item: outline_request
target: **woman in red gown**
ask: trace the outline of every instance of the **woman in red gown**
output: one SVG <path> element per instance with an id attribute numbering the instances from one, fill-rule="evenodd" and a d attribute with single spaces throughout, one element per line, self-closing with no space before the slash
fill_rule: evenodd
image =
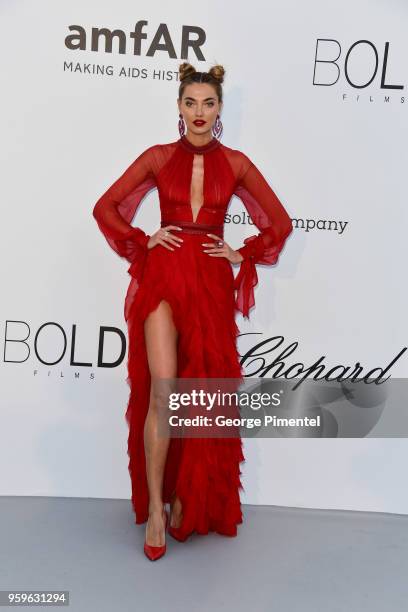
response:
<path id="1" fill-rule="evenodd" d="M 239 330 L 234 319 L 237 309 L 247 318 L 254 303 L 254 288 L 258 281 L 255 264 L 275 264 L 287 238 L 293 229 L 290 217 L 262 174 L 244 153 L 220 143 L 223 67 L 218 65 L 205 72 L 197 72 L 188 62 L 179 66 L 180 85 L 178 102 L 180 138 L 174 142 L 153 145 L 140 154 L 99 199 L 93 209 L 93 215 L 111 247 L 131 264 L 128 271 L 131 276 L 124 309 L 129 341 L 127 382 L 130 388 L 126 419 L 129 427 L 128 450 L 133 506 L 137 524 L 146 523 L 145 554 L 154 561 L 166 551 L 165 534 L 168 518 L 164 504 L 169 502 L 171 511 L 169 533 L 182 542 L 192 533 L 205 534 L 211 531 L 234 537 L 242 518 L 239 492 L 242 488 L 240 464 L 244 459 L 240 436 L 224 438 L 164 437 L 158 435 L 158 406 L 160 402 L 156 381 L 173 378 L 244 378 L 236 343 Z M 245 239 L 243 246 L 235 251 L 223 239 L 224 217 L 233 194 L 242 200 L 259 232 Z M 158 188 L 162 227 L 151 236 L 130 224 L 144 196 L 153 188 Z M 235 280 L 231 264 L 239 264 L 240 268 Z"/>

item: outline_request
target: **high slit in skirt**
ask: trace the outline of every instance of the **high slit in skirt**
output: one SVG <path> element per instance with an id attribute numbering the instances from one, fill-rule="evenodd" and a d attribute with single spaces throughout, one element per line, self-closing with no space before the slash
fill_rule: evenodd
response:
<path id="1" fill-rule="evenodd" d="M 149 501 L 144 443 L 144 426 L 149 407 L 151 382 L 144 335 L 144 323 L 148 315 L 164 300 L 170 305 L 174 323 L 178 333 L 177 352 L 177 378 L 230 378 L 244 380 L 236 343 L 239 330 L 235 321 L 234 276 L 230 262 L 224 257 L 212 257 L 204 252 L 203 242 L 210 243 L 214 240 L 206 235 L 211 225 L 190 230 L 186 223 L 181 231 L 173 231 L 174 235 L 182 237 L 184 242 L 172 252 L 159 244 L 147 251 L 136 291 L 130 284 L 126 300 L 125 315 L 128 328 L 128 376 L 126 380 L 130 388 L 126 417 L 129 429 L 128 444 L 129 468 L 132 494 L 131 498 L 137 524 L 147 522 Z M 163 481 L 163 503 L 169 503 L 174 492 L 179 498 L 182 505 L 181 534 L 197 533 L 204 535 L 212 531 L 228 536 L 237 536 L 237 527 L 242 521 L 240 494 L 242 489 L 240 463 L 244 461 L 241 437 L 170 437 Z"/>

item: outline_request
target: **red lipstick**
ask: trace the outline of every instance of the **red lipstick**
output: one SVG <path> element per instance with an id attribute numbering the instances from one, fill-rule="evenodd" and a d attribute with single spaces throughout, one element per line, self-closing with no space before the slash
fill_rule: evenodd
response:
<path id="1" fill-rule="evenodd" d="M 207 122 L 203 120 L 196 120 L 192 123 L 194 123 L 194 125 L 198 126 L 202 126 Z"/>

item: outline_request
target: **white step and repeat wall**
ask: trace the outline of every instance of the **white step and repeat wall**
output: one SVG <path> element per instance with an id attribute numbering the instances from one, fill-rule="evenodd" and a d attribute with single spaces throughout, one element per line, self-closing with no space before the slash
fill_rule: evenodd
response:
<path id="1" fill-rule="evenodd" d="M 361 363 L 366 370 L 386 366 L 403 351 L 387 374 L 402 378 L 407 376 L 407 295 L 405 278 L 407 217 L 407 39 L 408 7 L 402 2 L 350 0 L 338 3 L 253 0 L 249 3 L 129 1 L 105 2 L 4 0 L 1 5 L 2 108 L 1 117 L 2 220 L 1 259 L 2 292 L 0 306 L 2 332 L 1 395 L 0 495 L 66 496 L 130 498 L 126 451 L 127 427 L 124 416 L 129 390 L 126 381 L 126 326 L 123 313 L 124 296 L 130 279 L 127 262 L 110 250 L 91 215 L 97 198 L 147 146 L 178 139 L 177 72 L 179 63 L 186 58 L 202 71 L 219 62 L 226 68 L 223 143 L 246 153 L 263 172 L 293 218 L 294 230 L 276 267 L 258 269 L 259 283 L 250 322 L 238 317 L 241 353 L 264 339 L 283 336 L 281 349 L 295 343 L 296 351 L 287 361 L 311 364 L 324 355 L 326 365 Z M 405 438 L 277 439 L 245 440 L 246 462 L 243 466 L 244 503 L 408 513 L 408 493 L 405 485 L 408 445 Z M 236 248 L 253 232 L 240 199 L 232 200 L 226 226 L 226 240 Z M 157 191 L 146 198 L 132 223 L 151 233 L 160 225 Z M 93 29 L 117 30 L 111 48 L 102 35 L 97 43 Z M 100 330 L 104 327 L 117 331 L 106 333 L 100 346 Z M 277 357 L 272 349 L 266 360 Z M 189 47 L 188 39 L 200 41 Z"/>

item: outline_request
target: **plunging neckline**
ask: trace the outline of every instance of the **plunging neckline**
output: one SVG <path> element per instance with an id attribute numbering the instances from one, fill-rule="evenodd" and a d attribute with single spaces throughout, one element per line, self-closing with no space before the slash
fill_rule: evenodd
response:
<path id="1" fill-rule="evenodd" d="M 184 134 L 179 141 L 183 147 L 183 148 L 192 153 L 190 182 L 189 187 L 189 205 L 191 220 L 192 223 L 196 224 L 200 215 L 201 210 L 205 205 L 205 186 L 206 180 L 205 157 L 205 153 L 212 151 L 219 147 L 220 142 L 217 138 L 213 137 L 211 141 L 203 145 L 197 146 L 190 142 Z M 194 211 L 191 202 L 191 195 L 193 176 L 193 164 L 195 155 L 203 155 L 203 169 L 202 192 L 202 203 L 197 212 L 195 219 L 194 218 Z"/>

